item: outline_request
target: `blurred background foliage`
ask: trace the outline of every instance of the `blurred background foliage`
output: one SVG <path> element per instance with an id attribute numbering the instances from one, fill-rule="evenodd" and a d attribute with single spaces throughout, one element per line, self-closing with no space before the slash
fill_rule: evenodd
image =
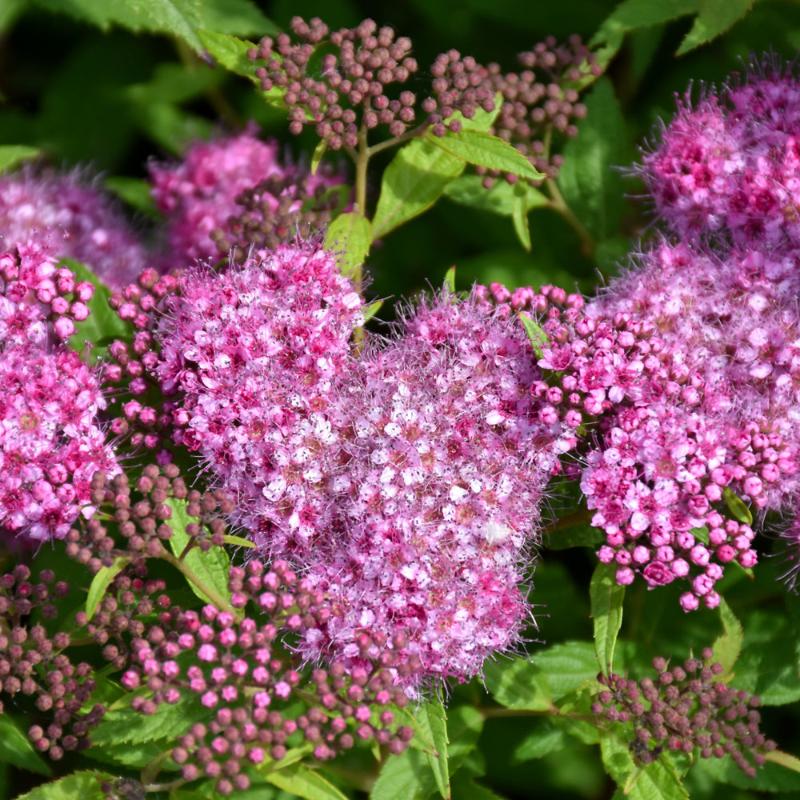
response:
<path id="1" fill-rule="evenodd" d="M 589 116 L 568 150 L 561 187 L 584 231 L 582 238 L 563 217 L 548 209 L 531 212 L 532 250 L 527 253 L 516 239 L 510 218 L 470 209 L 446 199 L 378 244 L 368 260 L 372 296 L 396 299 L 441 283 L 448 268 L 456 263 L 458 285 L 499 280 L 510 286 L 551 282 L 588 291 L 614 273 L 652 224 L 646 204 L 636 199 L 642 188 L 626 172 L 659 121 L 672 114 L 674 93 L 719 80 L 744 66 L 752 55 L 770 52 L 774 58 L 794 60 L 800 45 L 800 4 L 770 0 L 628 0 L 642 18 L 657 23 L 628 32 L 608 66 L 607 75 L 588 95 Z M 143 236 L 151 236 L 152 213 L 143 181 L 148 158 L 175 158 L 188 141 L 255 120 L 265 135 L 281 139 L 288 157 L 308 160 L 316 142 L 311 136 L 289 137 L 281 111 L 268 107 L 246 81 L 212 67 L 196 54 L 198 43 L 191 28 L 178 37 L 147 29 L 148 8 L 168 5 L 155 0 L 0 0 L 0 144 L 38 147 L 51 164 L 100 172 L 107 185 L 127 201 Z M 516 54 L 549 35 L 563 38 L 576 32 L 589 42 L 615 7 L 605 0 L 560 0 L 548 3 L 513 0 L 420 0 L 364 2 L 353 0 L 278 0 L 255 5 L 243 0 L 215 0 L 196 26 L 251 38 L 287 25 L 292 15 L 321 16 L 332 26 L 352 25 L 367 15 L 412 37 L 420 65 L 430 64 L 437 53 L 450 47 L 511 68 Z M 736 679 L 742 686 L 762 692 L 777 705 L 766 709 L 766 730 L 787 752 L 800 753 L 800 729 L 797 633 L 800 626 L 800 605 L 777 580 L 783 568 L 777 555 L 760 566 L 755 582 L 741 574 L 729 577 L 725 595 L 744 624 L 747 641 Z M 607 798 L 615 793 L 594 748 L 549 729 L 547 719 L 513 717 L 488 720 L 469 770 L 506 798 Z M 638 583 L 627 604 L 620 664 L 638 671 L 656 653 L 683 658 L 712 640 L 721 630 L 715 613 L 680 616 L 670 588 L 649 593 Z M 563 641 L 592 638 L 587 589 L 594 559 L 590 549 L 548 550 L 536 573 L 533 596 L 537 620 L 527 652 Z M 727 773 L 710 763 L 693 768 L 688 783 L 691 798 L 800 797 L 800 776 L 770 765 L 755 787 L 739 774 Z M 678 56 L 688 33 L 695 37 L 709 23 L 731 27 L 709 43 Z M 451 708 L 463 701 L 481 706 L 488 702 L 483 688 L 476 683 L 452 690 Z M 10 798 L 21 789 L 0 765 L 0 781 Z M 571 508 L 568 493 L 555 486 L 551 506 Z M 373 202 L 379 185 L 379 173 L 373 173 L 370 189 Z M 175 7 L 194 7 L 192 0 L 181 0 Z M 390 301 L 381 315 L 392 316 Z"/>

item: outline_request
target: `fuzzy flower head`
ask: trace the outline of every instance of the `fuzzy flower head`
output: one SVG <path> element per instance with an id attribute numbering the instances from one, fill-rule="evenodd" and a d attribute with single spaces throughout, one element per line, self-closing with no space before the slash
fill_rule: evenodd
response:
<path id="1" fill-rule="evenodd" d="M 715 233 L 740 245 L 798 243 L 800 239 L 800 219 L 796 210 L 800 201 L 800 116 L 797 110 L 800 99 L 800 85 L 791 69 L 767 63 L 752 68 L 746 80 L 731 82 L 718 91 L 710 90 L 694 105 L 688 96 L 680 101 L 675 118 L 664 128 L 659 145 L 644 157 L 640 170 L 659 213 L 670 227 L 683 238 L 702 238 Z"/>
<path id="2" fill-rule="evenodd" d="M 86 264 L 110 287 L 119 287 L 134 279 L 145 266 L 146 254 L 131 228 L 110 198 L 94 185 L 75 173 L 62 174 L 50 171 L 23 170 L 0 178 L 0 250 L 10 250 L 18 245 L 33 241 L 55 260 L 65 257 L 72 258 Z"/>
<path id="3" fill-rule="evenodd" d="M 91 479 L 98 469 L 114 473 L 117 468 L 113 452 L 107 444 L 96 415 L 105 405 L 94 375 L 74 351 L 65 350 L 49 353 L 32 346 L 6 348 L 0 355 L 0 383 L 4 388 L 0 404 L 0 529 L 7 535 L 21 536 L 37 542 L 64 538 L 78 515 L 91 513 Z"/>
<path id="4" fill-rule="evenodd" d="M 420 662 L 419 672 L 408 679 L 411 684 L 442 677 L 466 680 L 479 673 L 486 657 L 517 644 L 528 614 L 521 584 L 521 563 L 536 526 L 543 489 L 552 466 L 551 450 L 539 442 L 539 423 L 532 414 L 528 386 L 536 370 L 525 334 L 513 323 L 484 311 L 474 299 L 461 302 L 445 296 L 418 309 L 404 322 L 395 341 L 365 358 L 361 381 L 341 401 L 351 410 L 353 438 L 344 444 L 349 457 L 347 471 L 334 480 L 341 531 L 331 552 L 310 566 L 310 574 L 338 610 L 325 630 L 305 642 L 311 656 L 330 650 L 346 657 L 357 655 L 356 632 L 361 627 L 403 640 L 394 646 Z"/>
<path id="5" fill-rule="evenodd" d="M 184 274 L 159 337 L 162 349 L 158 374 L 166 391 L 175 393 L 181 408 L 174 417 L 183 426 L 182 441 L 199 453 L 218 482 L 238 499 L 242 523 L 252 530 L 261 544 L 277 554 L 292 547 L 308 548 L 315 535 L 324 530 L 331 510 L 326 491 L 339 441 L 341 420 L 330 413 L 332 392 L 348 373 L 351 332 L 363 321 L 362 302 L 349 280 L 340 275 L 333 255 L 311 244 L 281 246 L 266 257 L 220 274 L 201 270 Z"/>

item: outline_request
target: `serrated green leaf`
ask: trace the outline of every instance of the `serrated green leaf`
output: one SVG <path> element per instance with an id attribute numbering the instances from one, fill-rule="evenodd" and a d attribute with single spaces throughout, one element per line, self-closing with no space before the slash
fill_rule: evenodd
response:
<path id="1" fill-rule="evenodd" d="M 380 238 L 401 225 L 426 211 L 441 197 L 447 185 L 454 179 L 461 175 L 466 166 L 466 160 L 455 156 L 431 143 L 427 138 L 417 139 L 400 148 L 384 172 L 382 180 L 380 196 L 372 222 L 373 239 Z M 469 130 L 488 131 L 499 112 L 499 102 L 492 112 L 477 111 L 472 120 L 462 120 L 463 127 Z"/>
<path id="2" fill-rule="evenodd" d="M 118 338 L 123 339 L 130 335 L 131 327 L 123 321 L 109 305 L 111 291 L 92 270 L 90 266 L 69 258 L 63 258 L 59 265 L 67 268 L 72 271 L 78 281 L 86 281 L 92 283 L 95 288 L 94 294 L 88 305 L 90 313 L 87 319 L 75 325 L 76 331 L 70 339 L 70 346 L 81 354 L 87 345 L 91 347 L 90 354 L 93 359 L 99 357 L 105 345 Z"/>
<path id="3" fill-rule="evenodd" d="M 391 755 L 384 763 L 370 793 L 370 800 L 424 800 L 437 790 L 433 775 L 428 765 L 424 753 L 414 749 L 410 749 L 399 755 Z"/>
<path id="4" fill-rule="evenodd" d="M 723 625 L 724 633 L 717 638 L 713 645 L 714 660 L 720 663 L 724 669 L 723 676 L 730 676 L 742 650 L 744 636 L 743 627 L 725 600 L 721 598 L 719 608 L 721 620 Z"/>
<path id="5" fill-rule="evenodd" d="M 525 250 L 530 252 L 532 245 L 529 224 L 526 200 L 524 196 L 518 194 L 515 198 L 512 210 L 512 220 L 515 232 L 519 241 Z"/>
<path id="6" fill-rule="evenodd" d="M 464 129 L 456 133 L 450 132 L 441 137 L 429 134 L 427 140 L 454 156 L 470 164 L 505 173 L 512 174 L 530 180 L 542 180 L 545 176 L 533 167 L 528 158 L 506 141 L 483 131 Z"/>
<path id="7" fill-rule="evenodd" d="M 117 779 L 112 775 L 104 772 L 92 771 L 79 771 L 54 781 L 43 784 L 24 794 L 17 796 L 16 800 L 77 800 L 105 800 L 108 794 L 101 788 L 104 783 L 114 783 Z"/>
<path id="8" fill-rule="evenodd" d="M 25 145 L 0 145 L 0 173 L 10 170 L 25 161 L 35 158 L 42 153 L 38 148 Z"/>
<path id="9" fill-rule="evenodd" d="M 372 241 L 372 230 L 370 222 L 361 214 L 355 211 L 339 215 L 329 226 L 324 241 L 324 247 L 336 255 L 339 268 L 343 275 L 349 277 L 353 276 L 364 261 L 369 252 Z"/>
<path id="10" fill-rule="evenodd" d="M 508 661 L 498 661 L 486 665 L 484 678 L 487 688 L 495 701 L 508 708 L 536 711 L 547 711 L 553 709 L 553 697 L 546 677 L 538 666 L 527 659 L 519 658 Z"/>
<path id="11" fill-rule="evenodd" d="M 346 796 L 334 785 L 327 780 L 319 771 L 313 770 L 301 764 L 297 764 L 290 767 L 265 774 L 265 780 L 286 792 L 305 800 L 347 800 Z"/>
<path id="12" fill-rule="evenodd" d="M 214 591 L 228 603 L 230 599 L 229 579 L 230 563 L 227 553 L 222 547 L 211 546 L 205 553 L 197 547 L 192 547 L 184 556 L 182 560 L 193 575 L 197 577 L 201 583 Z M 186 527 L 192 520 L 188 514 L 186 501 L 170 498 L 164 502 L 172 509 L 172 517 L 167 521 L 173 532 L 168 542 L 176 558 L 180 558 L 190 541 L 189 536 L 186 532 Z M 190 587 L 196 596 L 205 602 L 212 603 L 216 602 L 193 582 L 187 578 Z"/>
<path id="13" fill-rule="evenodd" d="M 752 513 L 746 503 L 728 487 L 723 488 L 723 498 L 729 511 L 736 520 L 752 527 L 753 521 Z"/>
<path id="14" fill-rule="evenodd" d="M 544 353 L 544 349 L 549 343 L 549 339 L 546 333 L 537 322 L 530 317 L 527 313 L 519 313 L 519 318 L 522 323 L 535 354 L 538 358 L 542 358 Z"/>
<path id="15" fill-rule="evenodd" d="M 129 743 L 116 745 L 108 742 L 101 747 L 92 746 L 82 753 L 88 757 L 104 764 L 109 764 L 136 769 L 142 769 L 152 762 L 165 751 L 169 745 L 165 740 L 134 744 Z M 167 769 L 171 768 L 167 761 L 162 768 Z"/>
<path id="16" fill-rule="evenodd" d="M 8 714 L 0 714 L 0 762 L 41 775 L 49 776 L 51 771 L 49 766 L 36 751 L 28 738 Z"/>
<path id="17" fill-rule="evenodd" d="M 465 761 L 475 749 L 485 721 L 483 715 L 475 708 L 469 705 L 460 705 L 448 707 L 447 714 L 448 756 L 450 776 L 455 775 Z"/>
<path id="18" fill-rule="evenodd" d="M 118 574 L 130 563 L 130 558 L 126 557 L 117 557 L 111 566 L 107 567 L 103 567 L 95 574 L 88 590 L 85 608 L 89 621 L 93 618 L 109 587 Z"/>
<path id="19" fill-rule="evenodd" d="M 63 12 L 107 30 L 114 26 L 120 26 L 136 32 L 147 32 L 171 35 L 180 38 L 199 52 L 203 47 L 197 32 L 203 28 L 228 34 L 277 33 L 277 28 L 248 0 L 144 0 L 133 2 L 107 2 L 103 0 L 36 0 L 39 4 L 55 11 Z"/>
<path id="20" fill-rule="evenodd" d="M 448 755 L 448 743 L 447 716 L 440 698 L 423 704 L 416 712 L 417 728 L 426 730 L 433 744 L 433 749 L 426 753 L 429 765 L 433 773 L 437 788 L 442 797 L 446 799 L 450 797 L 450 789 Z"/>
<path id="21" fill-rule="evenodd" d="M 512 217 L 514 205 L 519 196 L 523 195 L 527 211 L 547 206 L 551 203 L 543 193 L 526 182 L 518 182 L 513 185 L 504 180 L 498 180 L 488 189 L 483 186 L 483 178 L 478 175 L 463 175 L 445 186 L 444 194 L 447 198 L 462 205 L 503 216 Z"/>
<path id="22" fill-rule="evenodd" d="M 606 771 L 623 790 L 623 794 L 631 800 L 689 800 L 689 796 L 675 771 L 666 764 L 662 758 L 640 768 L 635 764 L 626 744 L 613 734 L 605 733 L 600 740 L 602 760 Z"/>
<path id="23" fill-rule="evenodd" d="M 283 98 L 284 90 L 278 87 L 274 87 L 266 92 L 261 89 L 260 82 L 255 74 L 255 65 L 249 59 L 247 55 L 248 51 L 257 45 L 253 42 L 214 30 L 199 30 L 198 35 L 206 50 L 220 66 L 233 73 L 245 78 L 258 87 L 259 94 L 269 105 L 284 108 Z"/>
<path id="24" fill-rule="evenodd" d="M 152 197 L 150 184 L 146 180 L 121 176 L 113 176 L 105 178 L 104 187 L 134 209 L 149 216 L 158 217 L 159 212 Z"/>
<path id="25" fill-rule="evenodd" d="M 698 0 L 698 14 L 691 29 L 687 34 L 676 53 L 679 57 L 698 47 L 711 41 L 724 33 L 752 10 L 754 0 Z"/>
<path id="26" fill-rule="evenodd" d="M 185 698 L 174 704 L 161 704 L 153 715 L 145 715 L 128 707 L 108 711 L 98 726 L 93 729 L 91 737 L 93 747 L 100 750 L 107 745 L 118 746 L 124 744 L 138 745 L 153 742 L 168 742 L 185 733 L 193 723 L 207 717 L 208 713 L 195 698 Z"/>
<path id="27" fill-rule="evenodd" d="M 615 579 L 615 569 L 613 565 L 598 563 L 594 571 L 590 584 L 591 613 L 594 627 L 594 644 L 598 663 L 602 672 L 607 674 L 612 671 L 615 646 L 622 622 L 625 587 L 618 584 Z"/>
<path id="28" fill-rule="evenodd" d="M 600 78 L 586 97 L 587 117 L 580 125 L 578 135 L 564 147 L 564 162 L 559 174 L 558 183 L 567 205 L 596 239 L 604 239 L 618 232 L 624 208 L 625 186 L 617 168 L 628 161 L 627 128 L 613 86 L 608 78 Z"/>

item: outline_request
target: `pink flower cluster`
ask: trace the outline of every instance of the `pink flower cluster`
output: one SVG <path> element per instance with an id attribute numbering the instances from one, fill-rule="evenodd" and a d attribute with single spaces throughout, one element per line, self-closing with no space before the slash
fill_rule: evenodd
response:
<path id="1" fill-rule="evenodd" d="M 524 331 L 494 312 L 487 313 L 474 298 L 460 302 L 446 294 L 421 307 L 403 322 L 395 340 L 362 360 L 360 381 L 340 400 L 349 411 L 353 437 L 345 443 L 347 469 L 335 481 L 340 528 L 328 553 L 309 567 L 308 577 L 322 587 L 340 612 L 331 619 L 324 636 L 307 638 L 306 651 L 315 658 L 330 648 L 345 655 L 356 651 L 357 631 L 364 626 L 388 638 L 401 631 L 404 651 L 417 657 L 424 675 L 464 680 L 478 673 L 490 653 L 507 650 L 518 641 L 528 613 L 522 590 L 524 557 L 538 518 L 543 489 L 556 460 L 548 430 L 538 421 L 528 387 L 538 373 Z"/>
<path id="2" fill-rule="evenodd" d="M 34 241 L 48 255 L 56 259 L 69 257 L 86 264 L 110 287 L 122 286 L 134 279 L 144 267 L 146 260 L 145 250 L 111 200 L 97 188 L 74 173 L 60 174 L 48 171 L 37 173 L 30 169 L 0 177 L 0 252 Z"/>
<path id="3" fill-rule="evenodd" d="M 281 246 L 266 259 L 220 273 L 187 273 L 159 335 L 162 348 L 158 374 L 166 391 L 176 391 L 180 439 L 198 452 L 224 488 L 238 497 L 237 521 L 250 530 L 263 551 L 296 559 L 338 610 L 336 618 L 302 644 L 308 657 L 357 654 L 357 632 L 366 628 L 391 640 L 395 632 L 402 632 L 402 652 L 422 665 L 408 683 L 418 683 L 424 676 L 472 677 L 489 654 L 517 642 L 528 610 L 520 588 L 522 559 L 536 523 L 544 484 L 558 464 L 551 419 L 539 416 L 528 388 L 541 374 L 523 330 L 475 296 L 460 303 L 447 294 L 411 313 L 390 343 L 368 342 L 360 359 L 350 354 L 350 336 L 362 319 L 362 303 L 330 254 L 311 245 Z"/>
<path id="4" fill-rule="evenodd" d="M 0 399 L 0 530 L 8 534 L 22 535 L 35 542 L 65 537 L 77 516 L 91 514 L 91 478 L 97 470 L 113 472 L 116 466 L 114 456 L 96 419 L 97 412 L 105 406 L 96 378 L 76 353 L 65 348 L 49 352 L 32 344 L 7 347 L 0 354 L 0 386 L 4 387 Z"/>
<path id="5" fill-rule="evenodd" d="M 328 486 L 336 469 L 342 425 L 332 414 L 332 393 L 348 372 L 351 332 L 363 321 L 362 300 L 349 281 L 340 274 L 333 255 L 310 244 L 279 247 L 265 257 L 217 274 L 203 267 L 186 273 L 180 278 L 179 291 L 168 305 L 172 312 L 160 330 L 162 349 L 158 373 L 166 393 L 181 391 L 181 408 L 174 417 L 177 424 L 185 426 L 180 440 L 199 453 L 226 489 L 238 499 L 238 519 L 265 549 L 275 553 L 311 550 L 317 538 L 330 527 L 334 510 Z"/>
<path id="6" fill-rule="evenodd" d="M 194 143 L 179 163 L 151 163 L 150 170 L 153 196 L 157 205 L 167 218 L 167 253 L 165 257 L 170 267 L 186 267 L 198 260 L 218 260 L 228 254 L 220 251 L 216 240 L 228 238 L 229 221 L 244 212 L 237 200 L 244 194 L 271 178 L 283 179 L 279 191 L 296 194 L 301 182 L 311 194 L 318 186 L 339 183 L 338 179 L 322 172 L 315 176 L 308 176 L 299 166 L 281 163 L 278 156 L 278 143 L 274 141 L 265 142 L 256 137 L 253 128 L 242 133 Z M 279 199 L 262 190 L 258 198 L 261 205 L 268 204 L 274 212 L 279 207 Z M 296 202 L 298 211 L 302 201 L 301 197 Z"/>
<path id="7" fill-rule="evenodd" d="M 640 170 L 659 212 L 670 228 L 685 239 L 719 234 L 739 245 L 800 243 L 800 138 L 800 87 L 791 68 L 782 68 L 771 62 L 754 69 L 746 80 L 725 86 L 718 94 L 709 91 L 695 106 L 688 95 L 680 104 L 677 116 L 664 128 L 660 144 L 644 157 Z"/>

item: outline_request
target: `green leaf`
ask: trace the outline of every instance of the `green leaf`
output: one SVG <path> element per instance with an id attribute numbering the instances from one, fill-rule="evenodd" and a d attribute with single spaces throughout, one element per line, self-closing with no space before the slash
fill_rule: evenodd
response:
<path id="1" fill-rule="evenodd" d="M 448 269 L 446 273 L 444 282 L 444 286 L 451 294 L 455 294 L 456 290 L 456 268 L 457 267 L 453 266 Z"/>
<path id="2" fill-rule="evenodd" d="M 327 149 L 327 140 L 322 140 L 318 143 L 313 152 L 311 162 L 311 174 L 316 175 L 317 171 Z"/>
<path id="3" fill-rule="evenodd" d="M 766 755 L 768 762 L 760 767 L 753 778 L 745 775 L 729 756 L 719 759 L 700 759 L 692 769 L 689 777 L 698 777 L 713 785 L 724 784 L 745 790 L 749 793 L 759 792 L 790 793 L 794 796 L 800 791 L 800 774 L 781 764 L 772 762 L 772 753 Z"/>
<path id="4" fill-rule="evenodd" d="M 115 783 L 117 779 L 112 775 L 104 772 L 90 771 L 78 771 L 58 780 L 43 784 L 24 794 L 17 796 L 16 800 L 77 800 L 105 800 L 107 794 L 101 786 L 105 783 Z"/>
<path id="5" fill-rule="evenodd" d="M 752 526 L 753 522 L 752 514 L 746 503 L 728 487 L 723 488 L 723 498 L 734 519 L 742 523 Z"/>
<path id="6" fill-rule="evenodd" d="M 795 772 L 800 773 L 800 758 L 788 753 L 779 750 L 775 750 L 765 754 L 766 760 L 786 768 Z"/>
<path id="7" fill-rule="evenodd" d="M 603 536 L 601 532 L 587 523 L 568 527 L 563 530 L 558 530 L 546 534 L 545 545 L 548 549 L 557 550 L 566 549 L 574 547 L 588 547 L 595 548 L 603 542 Z"/>
<path id="8" fill-rule="evenodd" d="M 93 746 L 82 753 L 86 756 L 102 763 L 138 769 L 144 768 L 158 757 L 162 755 L 167 745 L 164 740 L 135 744 L 117 744 L 107 743 L 100 747 Z M 171 768 L 168 761 L 162 768 L 166 769 Z"/>
<path id="9" fill-rule="evenodd" d="M 429 765 L 433 773 L 439 792 L 444 799 L 450 798 L 450 790 L 448 756 L 448 741 L 447 716 L 441 700 L 437 698 L 422 705 L 416 712 L 417 727 L 423 729 L 428 733 L 433 745 L 433 750 L 426 753 Z"/>
<path id="10" fill-rule="evenodd" d="M 628 160 L 627 128 L 611 82 L 608 78 L 600 78 L 586 98 L 587 116 L 580 126 L 578 136 L 568 142 L 564 149 L 564 163 L 559 174 L 558 183 L 567 205 L 596 239 L 604 239 L 618 232 L 625 206 L 624 200 L 625 186 L 617 168 Z"/>
<path id="11" fill-rule="evenodd" d="M 307 800 L 347 800 L 345 795 L 319 772 L 301 764 L 296 764 L 285 769 L 281 769 L 264 774 L 265 780 L 282 790 L 295 796 Z"/>
<path id="12" fill-rule="evenodd" d="M 182 559 L 190 571 L 206 586 L 212 589 L 228 603 L 230 599 L 229 579 L 230 561 L 224 548 L 212 546 L 205 553 L 197 547 L 191 548 Z M 172 509 L 172 515 L 168 522 L 172 532 L 169 542 L 170 547 L 177 558 L 180 558 L 190 540 L 185 527 L 194 520 L 188 514 L 186 501 L 169 499 L 165 503 Z M 205 602 L 212 603 L 216 602 L 206 594 L 191 581 L 187 579 L 190 587 L 196 596 Z"/>
<path id="13" fill-rule="evenodd" d="M 702 45 L 706 44 L 724 33 L 751 11 L 755 0 L 698 0 L 699 11 L 692 27 L 678 49 L 676 55 L 681 56 Z"/>
<path id="14" fill-rule="evenodd" d="M 622 622 L 625 587 L 618 584 L 615 579 L 615 569 L 613 565 L 598 563 L 591 580 L 590 587 L 591 612 L 594 628 L 594 645 L 600 670 L 606 674 L 612 671 L 615 646 Z"/>
<path id="15" fill-rule="evenodd" d="M 365 322 L 369 320 L 375 316 L 382 306 L 384 301 L 382 300 L 377 300 L 367 305 L 364 311 L 364 320 Z"/>
<path id="16" fill-rule="evenodd" d="M 484 717 L 477 709 L 469 705 L 459 705 L 448 709 L 447 717 L 448 755 L 450 776 L 455 775 L 459 769 L 476 747 L 484 724 Z"/>
<path id="17" fill-rule="evenodd" d="M 473 174 L 461 176 L 447 185 L 443 193 L 448 199 L 465 206 L 511 218 L 517 199 L 521 194 L 524 198 L 526 211 L 549 206 L 550 201 L 542 192 L 525 182 L 518 182 L 513 185 L 504 180 L 498 180 L 488 189 L 483 186 L 483 177 Z"/>
<path id="18" fill-rule="evenodd" d="M 537 322 L 532 319 L 527 313 L 519 313 L 519 318 L 522 323 L 535 354 L 538 358 L 542 358 L 544 354 L 544 349 L 549 343 L 549 339 L 546 333 Z"/>
<path id="19" fill-rule="evenodd" d="M 431 143 L 430 137 L 414 140 L 399 149 L 383 174 L 380 195 L 372 223 L 373 239 L 380 238 L 401 225 L 426 211 L 441 197 L 447 185 L 464 172 L 466 161 Z M 500 104 L 496 103 L 493 112 L 478 111 L 472 120 L 461 120 L 465 130 L 488 131 L 499 112 Z"/>
<path id="20" fill-rule="evenodd" d="M 102 567 L 95 575 L 91 583 L 87 594 L 86 605 L 86 614 L 90 620 L 93 618 L 99 606 L 106 594 L 111 584 L 118 574 L 129 564 L 131 559 L 127 557 L 117 557 L 111 566 L 107 567 Z"/>
<path id="21" fill-rule="evenodd" d="M 600 740 L 602 760 L 607 772 L 623 790 L 623 794 L 631 800 L 688 800 L 689 795 L 675 772 L 661 758 L 641 768 L 635 764 L 626 744 L 614 735 L 607 733 L 602 735 Z"/>
<path id="22" fill-rule="evenodd" d="M 523 658 L 518 658 L 508 661 L 497 661 L 486 665 L 484 680 L 487 688 L 495 701 L 508 708 L 536 711 L 547 711 L 553 709 L 553 698 L 547 679 L 538 665 Z"/>
<path id="23" fill-rule="evenodd" d="M 197 32 L 201 29 L 209 29 L 229 34 L 276 33 L 278 29 L 248 0 L 169 0 L 139 0 L 135 2 L 107 2 L 103 0 L 37 0 L 41 4 L 50 9 L 63 12 L 107 30 L 114 26 L 120 26 L 136 32 L 147 32 L 171 35 L 180 38 L 199 52 L 203 47 Z"/>
<path id="24" fill-rule="evenodd" d="M 473 778 L 465 776 L 460 776 L 454 783 L 454 798 L 464 798 L 464 800 L 503 800 L 500 795 L 476 782 Z"/>
<path id="25" fill-rule="evenodd" d="M 516 196 L 512 210 L 512 221 L 516 235 L 525 250 L 530 252 L 532 245 L 530 232 L 526 199 L 523 195 Z"/>
<path id="26" fill-rule="evenodd" d="M 78 281 L 86 281 L 92 283 L 95 288 L 94 294 L 88 305 L 90 313 L 87 319 L 75 325 L 76 331 L 70 339 L 70 346 L 78 352 L 83 352 L 84 348 L 89 344 L 91 358 L 99 357 L 103 348 L 113 340 L 127 338 L 130 334 L 130 326 L 119 317 L 109 304 L 111 291 L 95 274 L 89 266 L 70 258 L 65 258 L 60 260 L 60 265 L 72 271 Z"/>
<path id="27" fill-rule="evenodd" d="M 136 210 L 152 217 L 159 217 L 159 212 L 152 197 L 150 184 L 146 180 L 121 176 L 106 177 L 104 184 L 105 188 L 117 196 L 124 202 Z"/>
<path id="28" fill-rule="evenodd" d="M 342 274 L 348 277 L 352 277 L 363 263 L 369 251 L 372 241 L 372 231 L 370 223 L 362 214 L 354 211 L 339 215 L 329 226 L 324 241 L 324 248 L 337 254 L 337 263 Z"/>
<path id="29" fill-rule="evenodd" d="M 51 771 L 49 766 L 36 751 L 28 738 L 17 726 L 8 714 L 0 714 L 0 762 L 41 775 L 49 776 Z"/>
<path id="30" fill-rule="evenodd" d="M 545 757 L 551 753 L 556 752 L 564 748 L 567 740 L 564 732 L 561 728 L 557 727 L 549 720 L 536 720 L 534 729 L 528 733 L 524 737 L 515 748 L 512 757 L 512 762 L 516 764 Z"/>
<path id="31" fill-rule="evenodd" d="M 224 543 L 234 546 L 247 548 L 248 549 L 254 549 L 256 546 L 251 540 L 231 534 L 226 534 L 223 538 Z"/>
<path id="32" fill-rule="evenodd" d="M 25 145 L 0 145 L 0 173 L 5 172 L 15 167 L 22 162 L 28 160 L 35 158 L 41 154 L 41 151 L 37 148 Z"/>
<path id="33" fill-rule="evenodd" d="M 597 672 L 596 656 L 591 642 L 573 641 L 552 646 L 532 656 L 532 660 L 546 676 L 554 699 L 559 700 L 588 683 L 595 683 Z"/>
<path id="34" fill-rule="evenodd" d="M 399 755 L 390 756 L 384 763 L 370 793 L 370 800 L 423 800 L 436 791 L 436 785 L 432 774 L 426 761 L 425 755 L 418 750 L 410 749 Z"/>
<path id="35" fill-rule="evenodd" d="M 91 737 L 93 749 L 101 749 L 108 745 L 114 747 L 124 744 L 137 745 L 168 740 L 184 734 L 193 723 L 208 716 L 207 711 L 193 698 L 184 698 L 175 704 L 161 704 L 153 715 L 145 715 L 130 708 L 109 710 L 97 727 L 93 729 Z"/>
<path id="36" fill-rule="evenodd" d="M 713 645 L 714 660 L 720 663 L 724 669 L 723 676 L 729 676 L 733 671 L 734 666 L 738 659 L 742 649 L 744 634 L 742 625 L 736 617 L 725 600 L 721 598 L 719 609 L 724 631 L 715 641 Z"/>
<path id="37" fill-rule="evenodd" d="M 454 156 L 468 163 L 504 173 L 508 173 L 531 180 L 542 180 L 545 176 L 534 168 L 527 157 L 507 142 L 487 132 L 464 129 L 456 133 L 448 132 L 443 138 L 429 134 L 426 138 L 432 143 Z"/>

